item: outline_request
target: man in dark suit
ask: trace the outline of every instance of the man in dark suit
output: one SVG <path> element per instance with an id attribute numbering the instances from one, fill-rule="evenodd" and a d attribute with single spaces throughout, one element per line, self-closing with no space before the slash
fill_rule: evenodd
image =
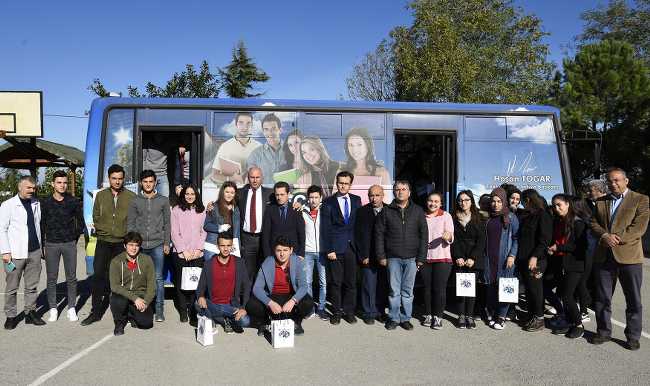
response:
<path id="1" fill-rule="evenodd" d="M 262 247 L 265 257 L 273 256 L 273 243 L 278 237 L 282 236 L 291 242 L 295 246 L 294 253 L 303 260 L 305 253 L 305 224 L 301 213 L 293 209 L 289 203 L 289 198 L 290 188 L 288 183 L 282 181 L 275 183 L 274 188 L 275 202 L 268 205 L 263 219 L 262 234 Z"/>
<path id="2" fill-rule="evenodd" d="M 262 186 L 263 176 L 260 168 L 254 166 L 249 169 L 247 174 L 249 183 L 237 191 L 240 214 L 241 232 L 240 241 L 241 255 L 245 262 L 249 276 L 252 282 L 262 260 L 262 250 L 261 246 L 262 236 L 263 215 L 266 208 L 272 201 L 273 190 Z"/>
<path id="3" fill-rule="evenodd" d="M 340 323 L 341 315 L 350 324 L 357 323 L 354 314 L 356 306 L 356 256 L 354 252 L 354 227 L 357 210 L 362 206 L 360 197 L 349 193 L 354 177 L 352 173 L 345 171 L 340 171 L 336 177 L 337 193 L 327 198 L 323 203 L 330 208 L 328 255 L 328 276 L 327 280 L 332 310 L 331 324 L 336 325 Z"/>
<path id="4" fill-rule="evenodd" d="M 592 231 L 599 240 L 594 256 L 597 294 L 595 304 L 595 311 L 597 322 L 597 334 L 592 339 L 592 344 L 601 344 L 611 339 L 611 301 L 618 278 L 626 298 L 626 327 L 624 332 L 627 339 L 627 349 L 637 350 L 641 347 L 639 341 L 642 330 L 642 317 L 641 288 L 644 256 L 641 239 L 646 232 L 650 214 L 648 196 L 634 192 L 627 188 L 628 182 L 625 171 L 619 168 L 611 168 L 607 174 L 607 183 L 611 194 L 596 200 L 596 207 L 591 222 Z"/>
<path id="5" fill-rule="evenodd" d="M 375 245 L 374 230 L 377 216 L 383 208 L 384 191 L 380 185 L 372 185 L 368 191 L 369 203 L 360 208 L 357 213 L 355 224 L 355 240 L 357 259 L 361 267 L 362 277 L 362 291 L 361 298 L 364 324 L 372 325 L 376 319 L 384 322 L 384 315 L 387 304 L 387 283 L 386 268 L 379 264 L 375 251 Z"/>

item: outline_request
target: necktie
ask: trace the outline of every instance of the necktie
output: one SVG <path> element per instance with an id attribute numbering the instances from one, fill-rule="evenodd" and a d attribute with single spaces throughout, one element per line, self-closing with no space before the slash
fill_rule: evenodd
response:
<path id="1" fill-rule="evenodd" d="M 256 201 L 256 189 L 253 189 L 253 193 L 251 198 L 249 211 L 250 221 L 250 230 L 249 228 L 250 233 L 256 233 Z"/>
<path id="2" fill-rule="evenodd" d="M 281 211 L 281 218 L 282 220 L 286 220 L 286 212 L 287 208 L 286 205 L 284 205 L 280 207 Z"/>
<path id="3" fill-rule="evenodd" d="M 344 201 L 344 223 L 347 225 L 349 222 L 349 218 L 350 212 L 349 208 L 348 197 L 346 196 L 343 197 Z"/>

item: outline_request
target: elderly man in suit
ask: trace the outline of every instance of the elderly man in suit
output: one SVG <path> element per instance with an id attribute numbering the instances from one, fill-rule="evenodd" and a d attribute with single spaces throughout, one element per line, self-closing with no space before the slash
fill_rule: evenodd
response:
<path id="1" fill-rule="evenodd" d="M 607 182 L 611 195 L 598 198 L 591 224 L 592 230 L 599 240 L 594 257 L 597 287 L 597 298 L 595 304 L 597 324 L 597 334 L 592 339 L 592 344 L 601 344 L 611 339 L 611 302 L 617 279 L 619 279 L 626 299 L 626 324 L 625 333 L 627 340 L 627 349 L 638 350 L 640 346 L 639 340 L 642 329 L 642 307 L 641 298 L 642 266 L 644 258 L 641 239 L 647 229 L 649 217 L 649 197 L 633 191 L 627 188 L 629 181 L 624 170 L 612 167 L 607 174 Z"/>
<path id="2" fill-rule="evenodd" d="M 263 215 L 267 206 L 271 201 L 273 190 L 262 186 L 263 177 L 262 170 L 256 166 L 249 168 L 247 173 L 248 183 L 237 191 L 240 214 L 241 233 L 240 240 L 241 256 L 245 262 L 249 276 L 252 282 L 262 260 L 262 246 L 261 248 L 262 235 Z"/>

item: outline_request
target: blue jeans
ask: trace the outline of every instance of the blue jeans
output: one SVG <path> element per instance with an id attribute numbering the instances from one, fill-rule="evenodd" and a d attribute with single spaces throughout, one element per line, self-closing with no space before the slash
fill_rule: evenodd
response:
<path id="1" fill-rule="evenodd" d="M 158 195 L 169 197 L 170 192 L 170 188 L 168 180 L 166 175 L 162 176 L 157 176 L 155 189 Z"/>
<path id="2" fill-rule="evenodd" d="M 500 318 L 505 318 L 507 315 L 510 307 L 510 303 L 503 303 L 498 301 L 499 297 L 499 290 L 498 277 L 496 283 L 492 283 L 487 285 L 487 295 L 486 293 L 488 311 L 491 313 L 493 318 L 499 317 Z"/>
<path id="3" fill-rule="evenodd" d="M 318 273 L 319 283 L 318 310 L 323 311 L 325 310 L 326 300 L 326 289 L 327 285 L 326 278 L 326 257 L 324 254 L 315 252 L 305 252 L 305 260 L 306 284 L 308 293 L 313 299 L 313 285 L 312 287 L 314 265 L 316 265 Z"/>
<path id="4" fill-rule="evenodd" d="M 216 304 L 212 303 L 209 299 L 206 299 L 207 307 L 206 309 L 203 309 L 198 306 L 198 303 L 195 303 L 195 307 L 198 315 L 206 316 L 210 318 L 218 323 L 223 324 L 225 318 L 229 318 L 230 322 L 240 325 L 242 327 L 248 327 L 250 324 L 250 319 L 248 315 L 244 316 L 237 321 L 234 319 L 234 315 L 236 308 L 229 304 Z"/>
<path id="5" fill-rule="evenodd" d="M 417 270 L 415 258 L 401 258 L 389 257 L 387 266 L 389 278 L 389 317 L 391 321 L 399 323 L 405 322 L 410 320 L 412 314 L 413 298 L 413 290 Z"/>
<path id="6" fill-rule="evenodd" d="M 142 253 L 148 255 L 152 258 L 154 265 L 155 269 L 156 283 L 156 295 L 155 314 L 162 314 L 164 310 L 164 279 L 163 277 L 164 261 L 163 244 L 158 246 L 150 249 L 142 249 Z"/>

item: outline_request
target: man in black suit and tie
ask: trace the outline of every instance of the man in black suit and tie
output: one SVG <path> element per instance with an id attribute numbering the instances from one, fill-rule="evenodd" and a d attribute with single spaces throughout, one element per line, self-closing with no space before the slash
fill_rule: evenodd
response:
<path id="1" fill-rule="evenodd" d="M 328 292 L 332 308 L 331 324 L 336 325 L 340 323 L 341 315 L 350 324 L 356 323 L 356 318 L 354 314 L 356 306 L 356 256 L 354 252 L 354 227 L 357 209 L 361 208 L 361 200 L 359 196 L 349 193 L 354 178 L 353 174 L 347 171 L 340 171 L 336 177 L 337 193 L 327 198 L 324 202 L 330 210 L 328 255 L 328 277 L 327 281 L 329 285 Z"/>
<path id="2" fill-rule="evenodd" d="M 249 183 L 237 191 L 240 214 L 241 233 L 240 240 L 241 253 L 248 271 L 249 277 L 252 281 L 255 276 L 262 260 L 262 250 L 261 246 L 262 236 L 263 215 L 267 206 L 271 201 L 273 190 L 269 188 L 262 187 L 263 176 L 260 168 L 254 166 L 248 169 L 247 177 Z"/>
<path id="3" fill-rule="evenodd" d="M 294 253 L 303 260 L 305 252 L 305 223 L 301 213 L 293 209 L 289 203 L 289 198 L 290 188 L 288 183 L 282 181 L 275 183 L 274 188 L 275 202 L 268 205 L 263 219 L 262 234 L 262 248 L 265 256 L 274 256 L 273 244 L 278 237 L 283 236 L 295 246 Z"/>

